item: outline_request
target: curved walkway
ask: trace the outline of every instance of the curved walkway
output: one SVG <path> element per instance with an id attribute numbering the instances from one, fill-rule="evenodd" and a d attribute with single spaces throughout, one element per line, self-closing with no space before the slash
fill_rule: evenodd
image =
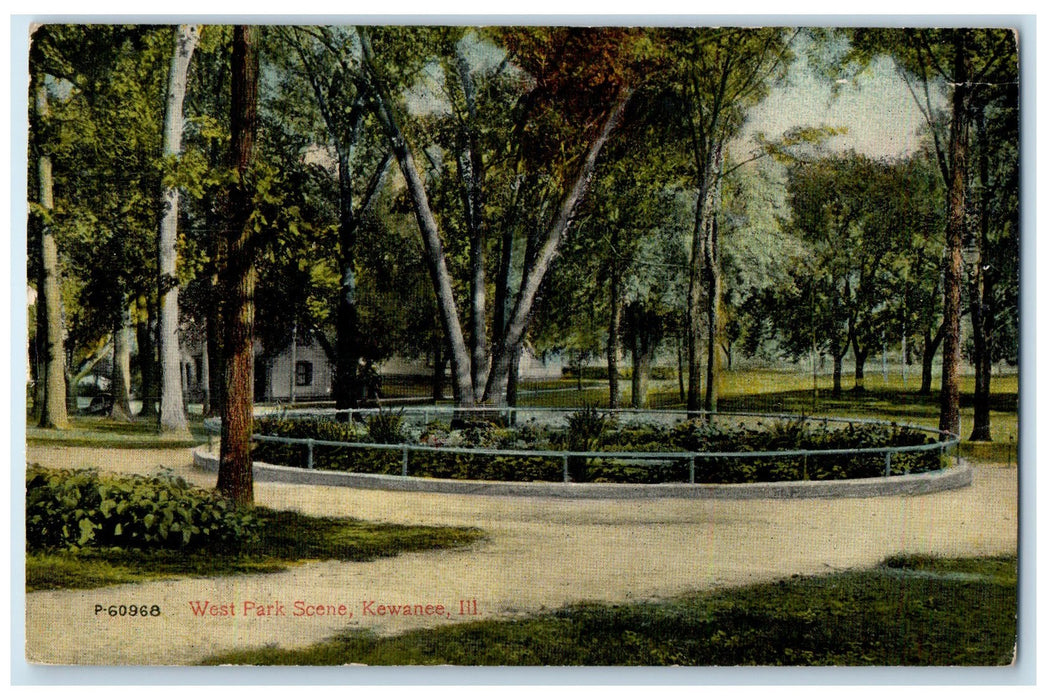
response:
<path id="1" fill-rule="evenodd" d="M 696 590 L 872 565 L 893 553 L 908 552 L 957 556 L 1016 552 L 1017 544 L 1017 471 L 1012 468 L 978 466 L 970 488 L 928 495 L 829 500 L 571 500 L 397 492 L 267 483 L 256 483 L 256 500 L 267 506 L 401 523 L 483 527 L 489 538 L 465 550 L 415 553 L 369 562 L 317 562 L 277 574 L 154 582 L 86 591 L 35 592 L 27 595 L 27 658 L 31 661 L 66 664 L 187 664 L 221 650 L 268 645 L 306 646 L 345 629 L 367 627 L 382 635 L 414 627 L 536 612 L 583 600 L 620 602 L 668 597 Z M 214 486 L 214 475 L 192 470 L 190 450 L 123 451 L 30 446 L 28 461 L 59 467 L 94 465 L 104 469 L 150 473 L 163 464 L 202 485 Z M 93 615 L 95 604 L 126 603 L 161 605 L 160 618 L 132 620 Z M 445 605 L 448 617 L 379 615 L 380 605 Z M 293 617 L 294 600 L 326 606 L 344 604 L 353 617 Z M 197 617 L 190 608 L 191 600 L 235 604 L 237 617 Z M 260 606 L 282 603 L 285 616 L 243 616 L 243 604 L 249 601 Z M 477 616 L 460 616 L 460 600 L 476 601 Z"/>

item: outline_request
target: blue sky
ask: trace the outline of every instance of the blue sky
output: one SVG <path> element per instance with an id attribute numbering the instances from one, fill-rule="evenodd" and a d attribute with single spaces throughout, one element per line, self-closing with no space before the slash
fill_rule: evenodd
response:
<path id="1" fill-rule="evenodd" d="M 835 99 L 831 95 L 832 81 L 815 76 L 808 66 L 802 51 L 798 51 L 797 60 L 790 69 L 787 84 L 774 89 L 762 103 L 753 109 L 743 135 L 743 150 L 749 150 L 753 145 L 744 143 L 759 131 L 772 139 L 793 126 L 824 126 L 845 127 L 848 133 L 831 138 L 827 146 L 835 150 L 853 149 L 871 156 L 899 157 L 911 152 L 918 146 L 920 131 L 925 121 L 908 89 L 889 59 L 881 58 L 855 79 L 841 84 Z"/>

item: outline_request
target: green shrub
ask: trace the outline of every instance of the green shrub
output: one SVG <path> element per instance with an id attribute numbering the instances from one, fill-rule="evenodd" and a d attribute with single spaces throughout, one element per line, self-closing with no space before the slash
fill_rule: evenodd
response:
<path id="1" fill-rule="evenodd" d="M 566 436 L 565 449 L 572 451 L 595 451 L 601 446 L 605 433 L 617 426 L 617 421 L 614 415 L 602 412 L 592 406 L 586 406 L 580 410 L 567 416 L 568 427 Z M 581 482 L 588 480 L 588 458 L 582 457 L 569 457 L 568 462 L 568 472 L 572 481 Z"/>
<path id="2" fill-rule="evenodd" d="M 26 528 L 27 548 L 31 551 L 77 548 L 169 549 L 192 550 L 207 548 L 235 550 L 254 539 L 260 522 L 256 516 L 212 492 L 191 486 L 183 479 L 169 473 L 149 477 L 137 475 L 100 475 L 94 470 L 50 470 L 31 464 L 26 473 Z"/>
<path id="3" fill-rule="evenodd" d="M 620 427 L 614 415 L 588 406 L 568 416 L 566 430 L 548 427 L 529 421 L 513 428 L 475 422 L 452 430 L 435 421 L 423 428 L 418 444 L 436 447 L 487 448 L 493 450 L 544 450 L 559 451 L 740 453 L 731 457 L 695 457 L 695 478 L 698 483 L 739 483 L 879 477 L 885 472 L 884 453 L 761 457 L 745 456 L 746 452 L 847 449 L 922 445 L 932 441 L 924 432 L 895 425 L 852 423 L 836 428 L 826 421 L 801 418 L 737 425 L 699 419 L 682 422 L 670 428 L 657 425 Z M 411 452 L 408 473 L 413 476 L 485 480 L 562 481 L 563 461 L 557 457 Z M 689 478 L 689 458 L 683 454 L 680 459 L 648 460 L 620 458 L 568 458 L 568 474 L 575 481 L 630 483 L 686 482 Z M 400 474 L 402 454 L 399 450 L 367 449 L 350 445 L 339 447 L 314 446 L 314 468 L 365 473 Z M 891 474 L 927 472 L 943 467 L 938 450 L 892 454 Z M 256 449 L 257 459 L 295 466 L 306 466 L 305 446 L 285 446 L 262 443 Z M 286 422 L 268 426 L 284 429 L 284 435 L 330 439 L 331 430 L 324 421 L 301 421 L 292 425 Z M 359 442 L 352 429 L 339 424 L 352 441 Z"/>
<path id="4" fill-rule="evenodd" d="M 370 441 L 376 444 L 397 444 L 405 441 L 403 411 L 390 411 L 380 410 L 366 418 L 367 431 Z"/>

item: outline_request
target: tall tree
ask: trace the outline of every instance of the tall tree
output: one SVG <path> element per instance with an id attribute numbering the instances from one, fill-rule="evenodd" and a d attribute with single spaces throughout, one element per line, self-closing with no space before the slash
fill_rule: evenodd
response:
<path id="1" fill-rule="evenodd" d="M 177 261 L 179 198 L 179 187 L 168 184 L 163 188 L 163 200 L 158 243 L 159 247 L 159 292 L 160 405 L 159 424 L 161 431 L 188 434 L 188 425 L 182 388 L 181 355 L 179 336 L 179 320 Z M 189 64 L 200 35 L 200 27 L 195 25 L 180 25 L 175 34 L 168 81 L 164 119 L 162 152 L 166 159 L 176 159 L 180 153 L 184 123 L 182 107 L 186 94 Z"/>
<path id="2" fill-rule="evenodd" d="M 426 248 L 426 256 L 437 298 L 443 332 L 448 339 L 457 400 L 466 407 L 481 399 L 495 405 L 504 405 L 513 359 L 518 352 L 531 317 L 537 293 L 573 217 L 575 208 L 584 196 L 601 150 L 623 117 L 631 90 L 626 79 L 625 58 L 631 49 L 625 33 L 595 30 L 528 30 L 515 37 L 506 38 L 518 62 L 529 72 L 536 84 L 533 100 L 544 101 L 542 115 L 556 117 L 551 110 L 575 108 L 577 117 L 583 118 L 583 148 L 568 163 L 562 174 L 562 195 L 551 222 L 545 229 L 530 265 L 525 268 L 520 288 L 498 343 L 493 345 L 486 385 L 482 396 L 477 396 L 473 386 L 472 354 L 466 342 L 458 312 L 442 236 L 407 136 L 400 124 L 384 70 L 371 46 L 369 32 L 360 28 L 364 64 L 374 102 L 375 112 L 403 174 Z M 557 51 L 559 60 L 548 60 Z"/>
<path id="3" fill-rule="evenodd" d="M 894 60 L 900 72 L 909 82 L 912 94 L 932 129 L 940 170 L 948 191 L 943 274 L 943 306 L 942 375 L 939 429 L 956 434 L 960 427 L 959 397 L 961 290 L 963 279 L 963 249 L 966 238 L 968 162 L 971 98 L 983 86 L 1006 81 L 1000 75 L 1013 75 L 1012 65 L 1016 55 L 1016 43 L 1013 31 L 1002 29 L 949 28 L 945 29 L 861 29 L 849 31 L 852 49 L 845 58 L 860 66 L 866 65 L 877 55 L 886 54 Z M 947 138 L 935 129 L 932 95 L 944 90 L 948 96 L 949 112 Z"/>
<path id="4" fill-rule="evenodd" d="M 39 235 L 40 277 L 37 283 L 38 337 L 42 338 L 44 365 L 43 383 L 44 387 L 42 410 L 39 423 L 40 427 L 64 429 L 69 427 L 66 403 L 65 351 L 63 342 L 64 328 L 61 305 L 58 252 L 52 228 L 54 207 L 52 163 L 44 133 L 50 113 L 46 80 L 42 71 L 33 75 L 33 95 L 35 108 L 34 143 L 37 153 L 37 182 L 38 188 L 36 216 L 39 223 Z"/>
<path id="5" fill-rule="evenodd" d="M 762 100 L 773 83 L 783 77 L 792 57 L 791 45 L 798 33 L 796 29 L 773 28 L 715 28 L 702 30 L 674 29 L 664 31 L 667 96 L 675 106 L 671 111 L 673 128 L 687 147 L 692 161 L 690 179 L 696 202 L 691 240 L 687 300 L 687 410 L 699 410 L 699 363 L 701 304 L 703 288 L 707 290 L 705 315 L 709 334 L 715 334 L 720 325 L 721 284 L 718 252 L 717 203 L 714 199 L 717 183 L 722 176 L 723 150 L 744 124 L 748 109 Z M 712 363 L 707 363 L 707 372 L 715 382 L 718 338 L 706 344 Z M 709 387 L 707 382 L 705 407 L 712 410 L 716 387 Z"/>
<path id="6" fill-rule="evenodd" d="M 974 411 L 970 440 L 991 441 L 991 385 L 993 362 L 1007 356 L 1003 350 L 999 331 L 1006 327 L 1006 318 L 1016 319 L 1017 281 L 1018 181 L 1018 91 L 1016 55 L 1005 60 L 994 85 L 980 85 L 971 99 L 975 125 L 974 153 L 975 167 L 970 188 L 976 197 L 976 235 L 977 255 L 972 269 L 970 289 L 972 362 L 975 368 Z"/>
<path id="7" fill-rule="evenodd" d="M 237 177 L 229 197 L 229 220 L 224 234 L 228 254 L 221 272 L 223 297 L 225 366 L 221 418 L 222 422 L 218 490 L 237 503 L 253 503 L 253 470 L 251 456 L 253 360 L 254 292 L 255 278 L 251 180 L 257 122 L 258 57 L 257 48 L 257 28 L 249 25 L 237 25 L 234 29 L 232 60 L 231 134 L 232 138 L 231 163 Z"/>
<path id="8" fill-rule="evenodd" d="M 363 216 L 373 201 L 389 164 L 390 156 L 373 147 L 366 137 L 368 132 L 366 95 L 359 89 L 359 49 L 353 36 L 338 27 L 293 27 L 279 32 L 280 39 L 289 48 L 288 65 L 296 66 L 307 83 L 324 132 L 336 158 L 337 196 L 337 264 L 340 276 L 336 315 L 334 356 L 335 372 L 333 391 L 337 409 L 358 406 L 364 389 L 359 372 L 360 362 L 367 340 L 360 325 L 358 290 L 358 234 Z"/>

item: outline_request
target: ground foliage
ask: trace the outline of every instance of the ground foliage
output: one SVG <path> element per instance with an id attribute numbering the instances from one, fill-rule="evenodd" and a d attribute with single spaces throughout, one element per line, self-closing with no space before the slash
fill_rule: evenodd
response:
<path id="1" fill-rule="evenodd" d="M 402 424 L 400 414 L 370 418 L 367 429 L 352 421 L 263 418 L 256 422 L 255 434 L 343 442 L 346 446 L 312 446 L 312 468 L 367 473 L 401 474 L 403 451 L 365 447 L 377 443 L 405 443 L 428 448 L 461 448 L 493 451 L 472 453 L 427 451 L 409 452 L 409 475 L 444 478 L 521 481 L 563 481 L 563 457 L 552 455 L 497 454 L 495 450 L 534 451 L 738 453 L 801 450 L 853 450 L 865 448 L 917 446 L 933 443 L 930 434 L 904 426 L 850 422 L 842 425 L 802 418 L 732 423 L 694 419 L 673 425 L 622 426 L 612 414 L 588 407 L 569 415 L 567 428 L 553 428 L 530 421 L 516 426 L 479 422 L 458 429 L 433 421 L 412 435 Z M 763 457 L 695 457 L 695 480 L 700 483 L 736 483 L 878 477 L 886 472 L 884 452 Z M 690 480 L 690 458 L 652 460 L 573 456 L 568 459 L 568 471 L 571 481 L 634 483 L 686 482 Z M 260 462 L 307 467 L 309 447 L 258 441 L 253 457 Z M 892 454 L 891 474 L 919 473 L 942 468 L 942 456 L 935 450 Z M 389 424 L 396 424 L 395 440 L 388 434 Z M 382 426 L 379 439 L 374 439 L 376 424 Z"/>
<path id="2" fill-rule="evenodd" d="M 213 492 L 192 486 L 180 477 L 167 473 L 154 476 L 123 476 L 103 475 L 94 470 L 49 470 L 34 465 L 27 469 L 26 526 L 27 546 L 30 551 L 84 548 L 196 550 L 203 548 L 234 550 L 247 545 L 258 536 L 259 516 L 247 509 L 239 509 Z"/>
<path id="3" fill-rule="evenodd" d="M 663 601 L 613 605 L 598 603 L 576 604 L 551 612 L 521 619 L 474 622 L 380 638 L 371 633 L 354 632 L 301 650 L 273 649 L 242 651 L 207 660 L 206 664 L 333 665 L 356 663 L 375 665 L 483 665 L 792 666 L 824 665 L 853 666 L 1007 665 L 1014 660 L 1017 616 L 1017 566 L 1015 557 L 950 560 L 923 556 L 898 556 L 873 569 L 818 576 L 795 576 L 774 582 Z"/>
<path id="4" fill-rule="evenodd" d="M 92 470 L 51 470 L 34 465 L 27 468 L 26 532 L 26 590 L 88 588 L 174 576 L 209 576 L 280 571 L 295 563 L 312 560 L 364 561 L 408 551 L 465 546 L 483 536 L 481 532 L 470 528 L 408 526 L 373 523 L 350 518 L 325 518 L 259 507 L 237 507 L 212 491 L 200 489 L 169 473 L 156 476 L 108 475 Z"/>

